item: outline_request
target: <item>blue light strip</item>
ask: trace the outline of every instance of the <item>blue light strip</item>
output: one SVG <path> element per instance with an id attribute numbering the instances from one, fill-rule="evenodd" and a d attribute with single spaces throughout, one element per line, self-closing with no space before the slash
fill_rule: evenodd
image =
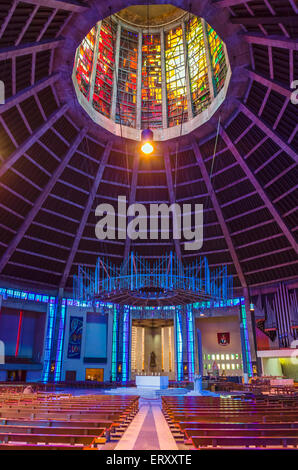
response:
<path id="1" fill-rule="evenodd" d="M 188 305 L 186 306 L 187 310 L 187 344 L 188 366 L 188 370 L 189 380 L 193 382 L 194 376 L 194 371 L 195 367 L 194 360 L 194 322 L 193 318 L 192 305 Z"/>
<path id="2" fill-rule="evenodd" d="M 181 308 L 177 306 L 176 311 L 176 336 L 177 358 L 177 381 L 182 381 L 183 379 L 183 346 L 182 329 L 182 325 Z"/>
<path id="3" fill-rule="evenodd" d="M 62 298 L 61 308 L 60 319 L 58 336 L 57 351 L 56 355 L 55 372 L 54 381 L 57 382 L 61 381 L 62 360 L 62 356 L 64 339 L 64 329 L 65 325 L 66 309 L 66 300 Z"/>
<path id="4" fill-rule="evenodd" d="M 248 332 L 247 325 L 247 321 L 245 303 L 242 303 L 240 307 L 241 317 L 241 322 L 243 326 L 243 346 L 244 352 L 243 356 L 244 362 L 244 372 L 246 372 L 250 378 L 251 377 L 253 376 L 252 367 L 251 355 L 250 348 Z"/>
<path id="5" fill-rule="evenodd" d="M 28 301 L 32 301 L 45 303 L 49 303 L 50 296 L 37 293 L 34 293 L 17 289 L 5 288 L 0 288 L 0 293 L 4 298 L 8 297 Z M 217 308 L 221 308 L 240 305 L 242 298 L 234 298 L 232 299 L 228 299 L 223 301 L 211 302 L 210 301 L 194 303 L 192 308 L 209 308 L 213 307 Z M 71 298 L 65 298 L 66 304 L 69 306 L 86 307 L 92 307 L 93 303 L 90 301 L 84 301 L 78 300 Z M 131 309 L 134 310 L 142 309 L 149 310 L 169 310 L 176 308 L 173 306 L 167 306 L 163 307 L 159 306 L 155 307 L 138 307 L 132 306 Z M 95 305 L 97 307 L 104 307 L 112 309 L 114 306 L 114 304 L 105 302 L 96 302 Z"/>
<path id="6" fill-rule="evenodd" d="M 112 381 L 116 381 L 117 375 L 117 346 L 118 326 L 118 317 L 117 306 L 114 306 L 113 326 L 112 347 L 112 374 L 111 372 L 112 377 Z"/>
<path id="7" fill-rule="evenodd" d="M 8 297 L 21 300 L 30 301 L 34 301 L 38 302 L 47 303 L 49 302 L 50 298 L 48 295 L 44 295 L 36 293 L 31 293 L 29 292 L 16 289 L 6 288 L 0 288 L 0 293 L 4 298 Z"/>
<path id="8" fill-rule="evenodd" d="M 51 360 L 51 354 L 53 335 L 56 313 L 56 297 L 50 297 L 50 301 L 48 309 L 48 322 L 46 340 L 45 344 L 44 359 L 44 365 L 42 377 L 42 382 L 46 383 L 49 379 L 50 366 Z"/>
<path id="9" fill-rule="evenodd" d="M 123 319 L 123 335 L 122 342 L 123 340 L 122 356 L 122 381 L 125 382 L 128 380 L 129 358 L 129 337 L 130 310 L 129 306 L 124 306 Z"/>

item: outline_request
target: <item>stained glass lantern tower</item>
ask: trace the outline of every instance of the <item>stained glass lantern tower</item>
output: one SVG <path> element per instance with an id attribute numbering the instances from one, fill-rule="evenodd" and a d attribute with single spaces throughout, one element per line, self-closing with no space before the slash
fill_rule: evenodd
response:
<path id="1" fill-rule="evenodd" d="M 128 8 L 97 23 L 83 40 L 77 50 L 73 72 L 73 81 L 78 100 L 83 108 L 96 123 L 117 135 L 140 141 L 142 130 L 150 127 L 153 131 L 155 140 L 164 141 L 190 132 L 204 123 L 214 114 L 225 99 L 231 74 L 227 50 L 224 43 L 213 28 L 203 19 L 178 9 L 179 15 L 172 21 L 157 25 L 135 24 L 128 20 L 129 16 L 124 13 Z"/>

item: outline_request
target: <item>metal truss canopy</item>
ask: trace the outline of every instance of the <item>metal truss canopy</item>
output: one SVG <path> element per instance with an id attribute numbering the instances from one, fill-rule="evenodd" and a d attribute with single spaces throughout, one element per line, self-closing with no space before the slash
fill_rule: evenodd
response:
<path id="1" fill-rule="evenodd" d="M 74 278 L 74 297 L 79 300 L 96 302 L 98 299 L 113 302 L 118 304 L 158 306 L 163 305 L 184 305 L 204 301 L 215 302 L 226 301 L 232 297 L 233 285 L 233 277 L 228 275 L 226 265 L 211 271 L 207 258 L 201 258 L 188 265 L 183 265 L 176 255 L 171 252 L 163 257 L 158 261 L 145 260 L 131 252 L 129 257 L 125 259 L 121 266 L 114 265 L 108 260 L 98 258 L 94 272 L 83 266 L 79 266 L 78 273 Z"/>

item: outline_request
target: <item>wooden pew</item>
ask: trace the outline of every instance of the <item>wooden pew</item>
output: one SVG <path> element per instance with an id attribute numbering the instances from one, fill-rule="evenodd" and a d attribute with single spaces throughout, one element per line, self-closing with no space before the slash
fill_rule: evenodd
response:
<path id="1" fill-rule="evenodd" d="M 86 446 L 90 446 L 93 442 L 95 438 L 94 436 L 83 435 L 61 434 L 45 434 L 39 433 L 35 434 L 12 432 L 14 433 L 4 433 L 0 434 L 0 443 L 16 442 L 27 443 L 32 443 L 36 444 L 41 443 L 50 444 L 67 444 L 71 445 L 80 444 Z"/>
<path id="2" fill-rule="evenodd" d="M 233 402 L 232 398 L 227 400 L 216 397 L 162 397 L 163 411 L 172 431 L 178 437 L 183 433 L 187 443 L 191 442 L 196 448 L 236 447 L 247 448 L 252 446 L 265 448 L 269 446 L 291 448 L 298 446 L 298 414 L 297 403 L 291 402 L 291 407 L 284 407 L 280 401 L 273 403 L 242 400 Z"/>
<path id="3" fill-rule="evenodd" d="M 123 430 L 135 415 L 138 409 L 138 396 L 101 396 L 97 395 L 80 397 L 62 396 L 53 395 L 41 397 L 32 396 L 10 397 L 5 396 L 0 403 L 0 445 L 7 450 L 24 447 L 26 449 L 35 447 L 39 450 L 48 448 L 52 449 L 74 447 L 83 449 L 93 447 L 98 443 L 105 443 L 105 438 L 109 438 L 111 432 Z"/>
<path id="4" fill-rule="evenodd" d="M 85 427 L 81 422 L 81 426 L 77 427 L 70 426 L 64 427 L 60 426 L 39 426 L 36 422 L 32 425 L 24 425 L 20 424 L 14 425 L 0 425 L 0 435 L 5 433 L 9 433 L 36 434 L 40 433 L 45 434 L 50 434 L 65 435 L 63 434 L 72 435 L 84 435 L 93 436 L 93 438 L 98 438 L 104 435 L 106 427 Z"/>
<path id="5" fill-rule="evenodd" d="M 256 436 L 251 437 L 243 436 L 217 436 L 216 434 L 213 436 L 209 436 L 191 437 L 192 442 L 196 448 L 210 446 L 214 447 L 218 446 L 227 447 L 225 446 L 234 447 L 247 447 L 251 446 L 260 447 L 275 446 L 275 447 L 279 446 L 284 448 L 290 446 L 297 446 L 298 442 L 298 436 L 293 437 L 293 436 L 288 437 L 286 436 L 268 436 L 264 437 Z"/>
<path id="6" fill-rule="evenodd" d="M 298 434 L 298 422 L 294 423 L 238 423 L 205 423 L 199 422 L 201 423 L 193 422 L 179 422 L 179 427 L 183 432 L 186 428 L 191 429 L 215 429 L 213 428 L 220 429 L 227 429 L 225 430 L 234 429 L 240 429 L 244 430 L 257 429 L 273 429 L 271 430 L 277 429 L 281 430 L 286 429 L 294 429 Z"/>
<path id="7" fill-rule="evenodd" d="M 203 428 L 184 428 L 184 432 L 188 438 L 198 437 L 205 436 L 228 436 L 232 437 L 236 436 L 251 437 L 264 436 L 281 437 L 298 437 L 297 429 L 277 428 L 273 429 L 269 428 L 265 429 L 260 428 L 256 429 L 230 428 L 220 428 L 216 427 L 212 428 Z"/>
<path id="8" fill-rule="evenodd" d="M 44 450 L 48 451 L 51 450 L 55 451 L 60 450 L 58 451 L 65 450 L 80 450 L 80 451 L 84 450 L 84 446 L 82 445 L 78 445 L 72 446 L 74 445 L 57 444 L 51 445 L 53 444 L 16 444 L 8 443 L 6 444 L 0 444 L 0 450 L 12 451 L 35 450 L 41 451 Z"/>

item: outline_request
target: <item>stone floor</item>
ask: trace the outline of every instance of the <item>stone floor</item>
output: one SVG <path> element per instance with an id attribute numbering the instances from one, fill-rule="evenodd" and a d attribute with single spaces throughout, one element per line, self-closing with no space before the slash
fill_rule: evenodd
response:
<path id="1" fill-rule="evenodd" d="M 161 410 L 161 399 L 151 399 L 141 398 L 139 411 L 124 433 L 120 440 L 116 444 L 116 445 L 111 442 L 101 446 L 102 450 L 157 450 L 177 450 L 181 448 L 175 441 Z"/>

